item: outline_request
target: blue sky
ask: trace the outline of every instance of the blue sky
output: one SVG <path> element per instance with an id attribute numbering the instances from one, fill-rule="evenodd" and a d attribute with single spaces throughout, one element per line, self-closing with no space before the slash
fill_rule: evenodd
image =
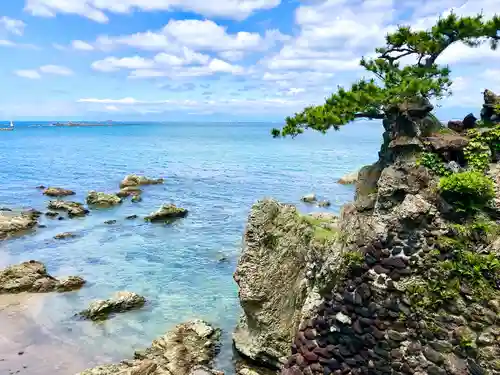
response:
<path id="1" fill-rule="evenodd" d="M 402 23 L 425 29 L 439 17 L 453 9 L 457 14 L 470 15 L 483 11 L 486 17 L 500 12 L 500 0 L 490 0 L 294 0 L 5 0 L 0 2 L 0 77 L 0 120 L 44 119 L 125 120 L 280 120 L 308 105 L 321 103 L 338 85 L 345 85 L 364 75 L 358 64 L 359 56 L 372 54 L 374 47 L 383 45 L 383 36 Z M 481 103 L 481 91 L 487 88 L 500 92 L 500 51 L 492 51 L 486 46 L 473 50 L 457 43 L 441 57 L 440 62 L 451 65 L 455 79 L 454 96 L 441 102 L 437 113 L 443 118 L 459 118 L 471 111 L 478 114 Z"/>

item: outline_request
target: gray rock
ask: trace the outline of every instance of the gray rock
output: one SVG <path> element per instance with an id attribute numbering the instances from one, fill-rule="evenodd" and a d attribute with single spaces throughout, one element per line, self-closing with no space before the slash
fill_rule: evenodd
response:
<path id="1" fill-rule="evenodd" d="M 131 196 L 139 195 L 143 192 L 142 191 L 138 186 L 128 186 L 121 189 L 120 190 L 116 195 L 121 198 L 123 198 Z"/>
<path id="2" fill-rule="evenodd" d="M 57 200 L 55 201 L 50 201 L 48 205 L 48 209 L 66 211 L 69 217 L 81 217 L 87 215 L 90 211 L 84 207 L 81 203 L 70 201 Z"/>
<path id="3" fill-rule="evenodd" d="M 305 202 L 306 203 L 313 203 L 317 201 L 316 195 L 313 193 L 312 193 L 302 196 L 301 201 Z"/>
<path id="4" fill-rule="evenodd" d="M 65 233 L 56 234 L 58 235 L 54 236 L 54 239 L 60 240 L 67 239 L 76 238 L 77 236 L 76 234 L 69 232 L 63 232 Z"/>
<path id="5" fill-rule="evenodd" d="M 14 294 L 24 292 L 40 293 L 53 292 L 63 292 L 75 290 L 80 288 L 86 283 L 82 278 L 75 276 L 71 276 L 66 279 L 57 279 L 48 273 L 45 266 L 40 262 L 32 260 L 16 265 L 9 266 L 5 269 L 0 271 L 0 294 Z"/>
<path id="6" fill-rule="evenodd" d="M 112 314 L 124 312 L 142 307 L 146 303 L 146 299 L 144 297 L 132 292 L 123 291 L 115 294 L 112 298 L 105 300 L 99 300 L 92 302 L 87 309 L 79 313 L 80 316 L 86 319 L 93 320 L 105 320 Z"/>
<path id="7" fill-rule="evenodd" d="M 165 180 L 161 178 L 157 179 L 154 179 L 143 176 L 136 175 L 132 174 L 125 177 L 120 184 L 121 189 L 129 187 L 135 187 L 145 185 L 151 185 L 162 184 Z"/>
<path id="8" fill-rule="evenodd" d="M 444 356 L 436 351 L 430 347 L 425 347 L 423 353 L 426 359 L 438 365 L 443 363 L 444 361 Z"/>
<path id="9" fill-rule="evenodd" d="M 163 336 L 153 341 L 150 347 L 143 351 L 136 353 L 135 359 L 123 361 L 117 364 L 99 366 L 82 372 L 77 375 L 204 375 L 224 375 L 221 373 L 213 370 L 209 367 L 218 351 L 221 331 L 200 320 L 195 320 L 186 323 L 180 324 Z"/>
<path id="10" fill-rule="evenodd" d="M 35 227 L 38 223 L 38 219 L 40 215 L 38 212 L 30 211 L 17 212 L 11 211 L 0 211 L 0 240 L 1 240 L 9 236 L 20 234 L 25 231 L 29 230 Z"/>
<path id="11" fill-rule="evenodd" d="M 71 190 L 57 187 L 49 187 L 43 191 L 43 194 L 52 197 L 63 197 L 73 195 L 75 195 L 75 192 Z"/>

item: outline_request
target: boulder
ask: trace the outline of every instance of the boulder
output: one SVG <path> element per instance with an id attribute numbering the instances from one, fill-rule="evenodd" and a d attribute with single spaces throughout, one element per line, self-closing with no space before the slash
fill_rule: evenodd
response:
<path id="1" fill-rule="evenodd" d="M 358 169 L 357 171 L 355 171 L 345 175 L 338 180 L 338 182 L 339 184 L 348 185 L 356 183 L 358 179 L 359 171 Z"/>
<path id="2" fill-rule="evenodd" d="M 143 192 L 142 191 L 138 186 L 128 186 L 121 189 L 120 190 L 116 195 L 121 198 L 123 198 L 131 196 L 139 195 Z"/>
<path id="3" fill-rule="evenodd" d="M 137 215 L 133 214 L 135 215 L 130 215 L 125 218 L 127 220 L 133 220 L 138 218 L 138 215 Z"/>
<path id="4" fill-rule="evenodd" d="M 448 152 L 452 152 L 461 151 L 469 144 L 469 139 L 463 136 L 456 134 L 445 133 L 443 134 L 435 134 L 431 137 L 427 137 L 426 140 L 429 143 L 433 150 L 439 153 Z"/>
<path id="5" fill-rule="evenodd" d="M 459 133 L 463 132 L 465 130 L 465 126 L 463 123 L 463 121 L 457 120 L 450 120 L 447 125 L 449 129 Z"/>
<path id="6" fill-rule="evenodd" d="M 500 115 L 498 112 L 497 107 L 500 106 L 500 95 L 496 95 L 495 93 L 490 90 L 486 89 L 483 94 L 484 96 L 484 102 L 483 107 L 481 113 L 481 119 L 486 122 L 500 123 Z"/>
<path id="7" fill-rule="evenodd" d="M 75 276 L 71 276 L 66 279 L 57 279 L 49 274 L 46 269 L 45 265 L 37 261 L 33 260 L 10 266 L 5 269 L 0 271 L 0 294 L 12 294 L 24 292 L 40 293 L 53 292 L 63 292 L 75 290 L 80 288 L 86 283 L 81 277 Z"/>
<path id="8" fill-rule="evenodd" d="M 239 298 L 243 313 L 233 335 L 233 341 L 238 352 L 261 365 L 276 369 L 284 362 L 289 354 L 289 348 L 301 319 L 307 316 L 312 308 L 317 294 L 314 289 L 323 287 L 314 283 L 315 272 L 320 272 L 326 258 L 330 258 L 333 266 L 329 274 L 334 278 L 335 271 L 341 264 L 336 245 L 336 231 L 330 226 L 337 217 L 328 214 L 302 215 L 298 213 L 296 207 L 279 203 L 273 200 L 266 199 L 258 202 L 252 207 L 245 232 L 243 248 L 234 277 L 239 289 Z"/>
<path id="9" fill-rule="evenodd" d="M 45 213 L 45 217 L 46 216 L 50 218 L 54 218 L 60 215 L 59 214 L 59 213 L 53 211 L 49 211 Z"/>
<path id="10" fill-rule="evenodd" d="M 7 211 L 0 211 L 0 239 L 2 239 L 12 235 L 18 234 L 24 231 L 34 228 L 38 224 L 38 220 L 40 213 L 36 211 L 25 211 L 21 212 Z"/>
<path id="11" fill-rule="evenodd" d="M 75 195 L 75 192 L 71 190 L 57 187 L 47 187 L 43 192 L 43 194 L 52 197 L 62 197 L 66 196 Z"/>
<path id="12" fill-rule="evenodd" d="M 157 222 L 166 221 L 187 216 L 188 210 L 178 207 L 173 204 L 165 204 L 157 211 L 152 213 L 145 218 L 146 221 Z"/>
<path id="13" fill-rule="evenodd" d="M 58 240 L 67 239 L 76 238 L 77 236 L 76 234 L 68 232 L 66 232 L 58 234 L 53 238 Z"/>
<path id="14" fill-rule="evenodd" d="M 219 343 L 221 332 L 202 320 L 194 320 L 186 323 L 179 324 L 172 330 L 161 337 L 153 341 L 149 348 L 135 352 L 134 360 L 125 360 L 118 364 L 104 365 L 83 371 L 79 375 L 161 375 L 218 375 L 223 373 L 213 371 L 210 367 L 219 349 Z"/>
<path id="15" fill-rule="evenodd" d="M 465 129 L 471 129 L 476 127 L 477 118 L 471 113 L 469 113 L 463 120 L 462 122 Z"/>
<path id="16" fill-rule="evenodd" d="M 331 206 L 331 202 L 328 200 L 322 200 L 317 203 L 318 207 L 329 207 Z"/>
<path id="17" fill-rule="evenodd" d="M 75 217 L 82 217 L 88 214 L 89 210 L 84 207 L 81 203 L 70 201 L 57 200 L 55 201 L 50 201 L 48 205 L 48 209 L 66 211 L 70 218 Z"/>
<path id="18" fill-rule="evenodd" d="M 109 194 L 101 192 L 90 191 L 87 196 L 86 201 L 88 205 L 98 206 L 103 207 L 108 207 L 116 205 L 122 203 L 122 199 L 115 194 Z"/>
<path id="19" fill-rule="evenodd" d="M 125 177 L 120 184 L 120 188 L 122 189 L 128 187 L 138 186 L 145 185 L 152 185 L 161 184 L 164 182 L 164 178 L 154 179 L 143 176 L 136 175 L 132 174 Z"/>
<path id="20" fill-rule="evenodd" d="M 98 320 L 106 320 L 110 315 L 124 312 L 142 307 L 146 303 L 146 299 L 144 297 L 132 292 L 123 291 L 117 293 L 109 299 L 105 300 L 99 300 L 92 302 L 88 308 L 78 314 L 85 319 L 97 321 Z"/>
<path id="21" fill-rule="evenodd" d="M 315 194 L 313 193 L 309 193 L 311 194 L 304 195 L 301 199 L 302 202 L 308 203 L 312 203 L 317 201 L 317 198 Z"/>
<path id="22" fill-rule="evenodd" d="M 112 225 L 117 223 L 117 220 L 113 220 L 115 219 L 111 220 L 108 220 L 104 221 L 104 224 L 108 225 Z"/>

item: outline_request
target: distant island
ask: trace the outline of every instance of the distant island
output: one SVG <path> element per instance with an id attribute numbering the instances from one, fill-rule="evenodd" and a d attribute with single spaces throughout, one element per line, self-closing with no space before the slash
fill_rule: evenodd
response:
<path id="1" fill-rule="evenodd" d="M 110 126 L 114 125 L 113 120 L 109 120 L 105 122 L 63 122 L 65 123 L 58 122 L 50 124 L 49 126 L 72 127 L 81 127 L 86 126 L 84 127 L 93 126 Z"/>

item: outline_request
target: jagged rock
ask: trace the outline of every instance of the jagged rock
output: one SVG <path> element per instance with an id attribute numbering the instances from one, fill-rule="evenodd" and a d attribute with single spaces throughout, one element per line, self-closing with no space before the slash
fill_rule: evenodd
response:
<path id="1" fill-rule="evenodd" d="M 422 196 L 418 195 L 407 194 L 402 203 L 395 210 L 395 215 L 401 220 L 411 220 L 416 221 L 430 214 L 432 209 L 432 205 L 428 202 L 424 200 Z"/>
<path id="2" fill-rule="evenodd" d="M 355 200 L 358 200 L 359 198 L 366 197 L 376 192 L 377 188 L 377 182 L 380 176 L 382 169 L 379 163 L 373 163 L 375 164 L 365 166 L 360 169 L 358 173 L 358 178 L 356 183 L 356 187 Z"/>
<path id="3" fill-rule="evenodd" d="M 0 211 L 0 240 L 12 235 L 19 234 L 27 230 L 34 228 L 38 224 L 38 220 L 40 213 L 36 211 L 25 211 L 21 212 L 7 211 Z"/>
<path id="4" fill-rule="evenodd" d="M 321 200 L 323 201 L 319 201 L 317 205 L 319 206 L 317 207 L 327 207 L 331 206 L 331 202 L 327 200 Z"/>
<path id="5" fill-rule="evenodd" d="M 463 121 L 459 120 L 450 120 L 447 125 L 449 129 L 459 133 L 463 132 L 465 129 L 465 125 L 464 127 Z"/>
<path id="6" fill-rule="evenodd" d="M 471 113 L 468 113 L 470 114 L 466 115 L 462 122 L 465 129 L 471 129 L 476 127 L 477 118 Z"/>
<path id="7" fill-rule="evenodd" d="M 76 234 L 68 232 L 64 232 L 64 233 L 57 234 L 54 238 L 55 239 L 61 240 L 62 239 L 67 239 L 76 238 L 77 236 Z"/>
<path id="8" fill-rule="evenodd" d="M 481 119 L 486 122 L 492 122 L 496 123 L 500 122 L 500 115 L 496 111 L 496 106 L 500 105 L 500 95 L 497 95 L 490 90 L 486 89 L 484 92 L 484 101 L 483 108 L 481 112 Z"/>
<path id="9" fill-rule="evenodd" d="M 81 203 L 70 201 L 57 200 L 55 201 L 50 201 L 47 208 L 54 210 L 59 210 L 66 211 L 69 217 L 82 217 L 88 214 L 89 210 L 84 207 Z"/>
<path id="10" fill-rule="evenodd" d="M 162 184 L 165 180 L 162 178 L 157 179 L 153 179 L 143 176 L 136 175 L 132 174 L 125 177 L 120 184 L 120 188 L 122 189 L 128 187 L 138 186 L 145 185 L 151 185 Z"/>
<path id="11" fill-rule="evenodd" d="M 120 190 L 116 195 L 121 198 L 123 198 L 131 196 L 139 195 L 143 192 L 142 191 L 138 186 L 128 186 L 121 189 Z"/>
<path id="12" fill-rule="evenodd" d="M 177 206 L 173 204 L 165 204 L 157 211 L 152 213 L 145 217 L 145 221 L 156 222 L 166 221 L 178 218 L 182 218 L 187 216 L 188 210 Z"/>
<path id="13" fill-rule="evenodd" d="M 463 136 L 456 134 L 448 134 L 436 134 L 431 137 L 427 137 L 426 140 L 434 151 L 440 154 L 462 152 L 469 142 L 469 139 Z"/>
<path id="14" fill-rule="evenodd" d="M 105 320 L 112 314 L 120 313 L 135 309 L 142 307 L 146 303 L 146 299 L 144 297 L 132 292 L 123 291 L 115 294 L 112 298 L 105 300 L 99 300 L 92 302 L 87 309 L 79 313 L 80 316 L 86 319 L 93 320 Z"/>
<path id="15" fill-rule="evenodd" d="M 101 192 L 90 191 L 87 196 L 86 201 L 88 205 L 107 207 L 113 206 L 122 203 L 122 199 L 115 194 L 109 194 Z"/>
<path id="16" fill-rule="evenodd" d="M 103 365 L 82 372 L 77 375 L 186 375 L 204 375 L 208 372 L 214 375 L 223 375 L 213 370 L 209 367 L 219 350 L 220 330 L 214 328 L 206 322 L 199 320 L 195 320 L 186 323 L 180 324 L 163 336 L 153 341 L 151 346 L 143 351 L 136 351 L 134 359 L 123 361 L 119 364 Z"/>
<path id="17" fill-rule="evenodd" d="M 273 200 L 262 200 L 254 205 L 250 213 L 244 237 L 243 250 L 238 263 L 234 278 L 239 287 L 239 298 L 244 313 L 233 335 L 235 347 L 244 356 L 264 365 L 278 368 L 288 354 L 289 347 L 301 319 L 309 314 L 315 306 L 315 295 L 312 291 L 319 286 L 307 282 L 307 272 L 316 268 L 318 273 L 327 254 L 333 268 L 328 271 L 332 279 L 341 266 L 338 251 L 332 242 L 316 242 L 316 235 L 323 239 L 329 234 L 334 237 L 335 232 L 319 226 L 323 222 L 317 218 L 302 217 L 294 206 L 281 204 Z"/>
<path id="18" fill-rule="evenodd" d="M 300 200 L 306 203 L 312 203 L 317 201 L 316 195 L 313 193 L 309 193 L 311 194 L 304 195 Z"/>
<path id="19" fill-rule="evenodd" d="M 45 266 L 40 262 L 32 260 L 21 264 L 9 266 L 5 269 L 0 271 L 0 294 L 12 294 L 24 292 L 41 293 L 51 292 L 55 291 L 60 292 L 72 291 L 80 288 L 86 283 L 82 278 L 75 276 L 71 276 L 66 279 L 59 280 L 48 274 Z"/>
<path id="20" fill-rule="evenodd" d="M 49 187 L 43 191 L 43 194 L 52 197 L 62 197 L 66 196 L 75 195 L 75 192 L 71 190 L 57 187 Z"/>
<path id="21" fill-rule="evenodd" d="M 345 175 L 338 180 L 338 182 L 339 184 L 348 185 L 356 183 L 358 179 L 359 171 L 358 169 L 357 171 L 355 171 Z"/>

